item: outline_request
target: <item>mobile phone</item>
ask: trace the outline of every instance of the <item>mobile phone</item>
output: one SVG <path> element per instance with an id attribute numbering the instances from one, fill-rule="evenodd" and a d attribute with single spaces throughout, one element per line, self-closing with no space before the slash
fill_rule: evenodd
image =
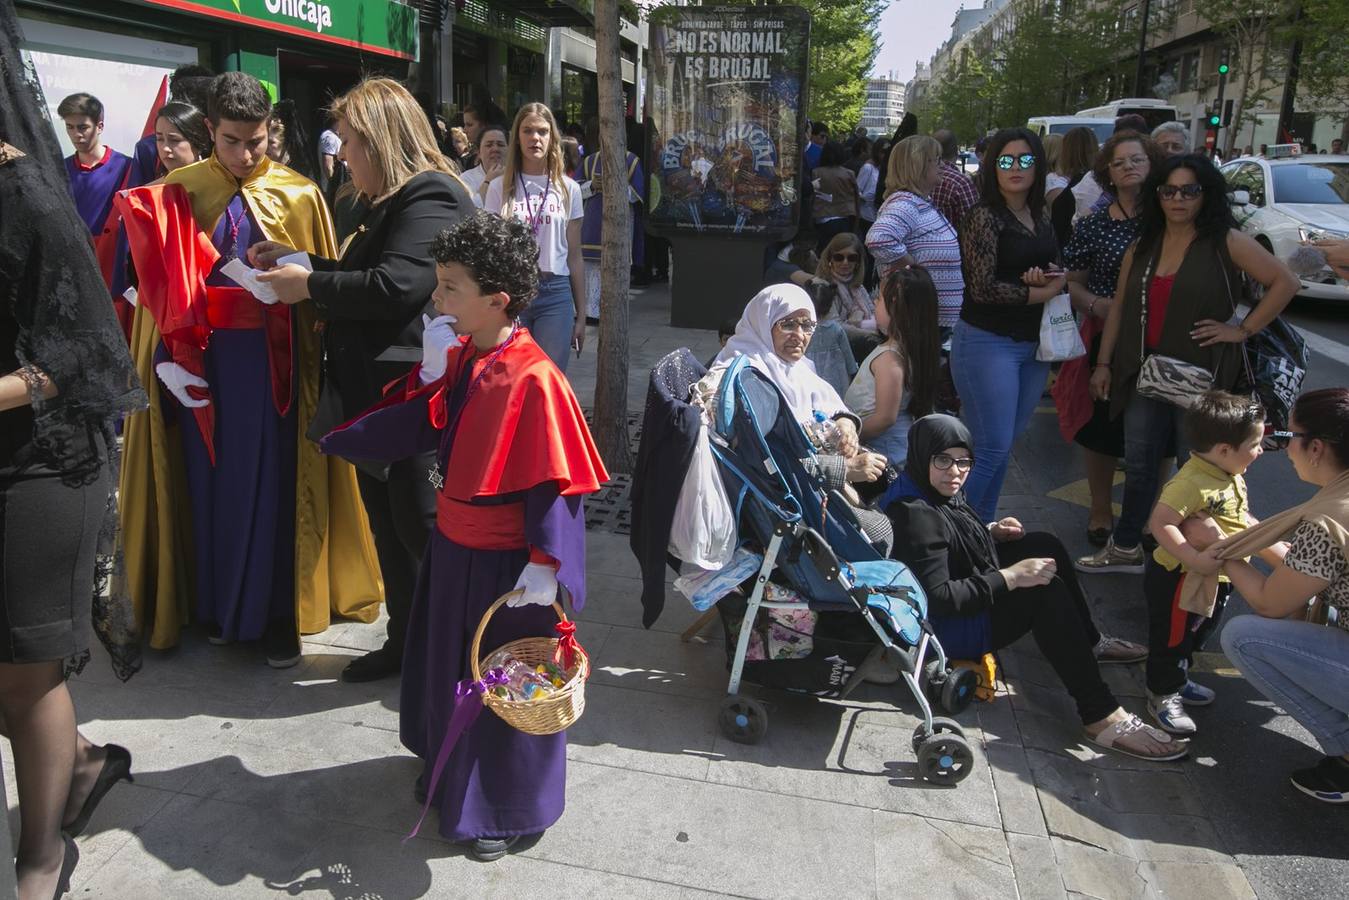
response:
<path id="1" fill-rule="evenodd" d="M 574 338 L 571 343 L 571 347 L 575 352 L 578 359 L 581 354 L 581 346 L 579 340 Z"/>

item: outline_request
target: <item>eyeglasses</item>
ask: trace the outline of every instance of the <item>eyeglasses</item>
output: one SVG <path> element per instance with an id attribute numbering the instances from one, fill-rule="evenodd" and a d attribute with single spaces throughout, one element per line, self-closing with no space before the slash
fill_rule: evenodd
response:
<path id="1" fill-rule="evenodd" d="M 785 333 L 799 332 L 808 335 L 813 334 L 817 328 L 817 323 L 813 321 L 805 319 L 784 319 L 775 323 L 775 327 Z"/>
<path id="2" fill-rule="evenodd" d="M 1158 196 L 1165 200 L 1170 200 L 1177 197 L 1187 201 L 1193 200 L 1199 197 L 1203 191 L 1202 185 L 1195 183 L 1181 185 L 1164 184 L 1158 186 L 1157 191 Z"/>
<path id="3" fill-rule="evenodd" d="M 969 471 L 972 467 L 975 461 L 970 457 L 953 457 L 945 453 L 940 453 L 933 456 L 931 461 L 933 466 L 942 471 L 949 470 L 952 466 L 956 466 L 960 471 Z"/>
<path id="4" fill-rule="evenodd" d="M 1109 164 L 1111 169 L 1120 170 L 1127 168 L 1140 168 L 1148 164 L 1149 160 L 1146 156 L 1133 156 L 1125 158 L 1114 160 Z"/>
<path id="5" fill-rule="evenodd" d="M 1265 424 L 1264 429 L 1264 443 L 1274 449 L 1283 450 L 1287 448 L 1293 438 L 1306 438 L 1311 437 L 1309 433 L 1278 430 L 1272 424 Z"/>
<path id="6" fill-rule="evenodd" d="M 833 261 L 842 262 L 856 262 L 860 259 L 860 255 L 856 253 L 837 253 L 832 256 Z"/>
<path id="7" fill-rule="evenodd" d="M 1036 156 L 1032 153 L 1024 153 L 1017 156 L 1006 154 L 998 156 L 996 160 L 996 164 L 998 168 L 1005 171 L 1012 169 L 1015 161 L 1019 169 L 1024 170 L 1032 169 L 1035 165 L 1036 161 Z"/>

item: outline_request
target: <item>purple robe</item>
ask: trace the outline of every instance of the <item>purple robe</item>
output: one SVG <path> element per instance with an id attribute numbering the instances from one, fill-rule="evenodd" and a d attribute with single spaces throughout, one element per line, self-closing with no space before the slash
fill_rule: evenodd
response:
<path id="1" fill-rule="evenodd" d="M 164 407 L 178 415 L 192 512 L 198 621 L 219 626 L 225 640 L 254 640 L 260 638 L 270 620 L 295 621 L 295 525 L 297 428 L 294 404 L 285 418 L 279 415 L 274 404 L 266 334 L 262 329 L 215 328 L 205 355 L 206 377 L 215 407 L 215 463 L 212 467 L 204 441 L 189 412 L 164 391 Z M 222 256 L 206 279 L 207 285 L 238 286 L 218 269 L 264 236 L 240 195 L 235 194 L 214 230 L 212 241 Z M 161 347 L 159 361 L 169 359 Z"/>
<path id="2" fill-rule="evenodd" d="M 88 228 L 95 242 L 110 240 L 113 227 L 109 222 L 114 195 L 117 191 L 133 185 L 128 181 L 133 165 L 133 159 L 107 147 L 105 160 L 88 169 L 79 163 L 77 153 L 65 159 L 71 193 L 80 216 Z M 129 250 L 124 232 L 119 228 L 116 238 L 116 248 L 112 255 L 100 254 L 100 266 L 104 269 L 103 275 L 113 297 L 120 298 L 128 286 L 127 265 Z"/>
<path id="3" fill-rule="evenodd" d="M 161 176 L 160 161 L 156 138 L 153 133 L 144 137 L 135 145 L 131 173 L 130 188 L 148 184 Z"/>
<path id="4" fill-rule="evenodd" d="M 427 783 L 454 707 L 456 683 L 471 678 L 469 651 L 475 629 L 490 604 L 513 588 L 529 557 L 528 549 L 486 550 L 469 548 L 453 542 L 436 529 L 429 540 L 415 591 L 403 664 L 400 721 L 401 742 L 424 762 L 423 784 Z M 486 709 L 454 746 L 432 802 L 439 814 L 441 835 L 455 841 L 540 833 L 556 822 L 565 808 L 566 732 L 539 737 L 518 731 Z M 584 517 L 581 496 L 559 497 L 555 483 L 547 482 L 508 499 L 525 503 L 525 541 L 559 562 L 558 579 L 577 610 L 584 605 Z M 403 403 L 376 409 L 322 440 L 322 450 L 350 458 L 391 461 L 440 447 L 440 434 L 429 423 L 426 393 Z M 555 636 L 556 615 L 551 608 L 529 606 L 499 609 L 490 622 L 481 646 L 484 655 L 512 640 L 529 636 Z M 464 378 L 449 402 L 448 417 L 451 422 L 463 400 Z"/>

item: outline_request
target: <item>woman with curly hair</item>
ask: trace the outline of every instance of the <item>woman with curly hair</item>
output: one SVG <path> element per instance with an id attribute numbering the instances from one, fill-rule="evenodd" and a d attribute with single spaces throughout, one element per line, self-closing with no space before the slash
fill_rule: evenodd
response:
<path id="1" fill-rule="evenodd" d="M 400 739 L 425 765 L 413 792 L 426 811 L 436 806 L 442 836 L 469 844 L 470 853 L 484 862 L 501 858 L 523 836 L 539 834 L 557 821 L 564 809 L 566 734 L 529 735 L 488 713 L 463 726 L 474 705 L 470 654 L 477 625 L 501 594 L 518 591 L 489 623 L 481 646 L 486 653 L 516 639 L 553 635 L 560 586 L 578 611 L 584 602 L 584 519 L 581 499 L 608 478 L 569 383 L 519 321 L 538 288 L 537 247 L 525 224 L 481 212 L 436 237 L 431 250 L 436 266 L 435 307 L 464 336 L 445 342 L 428 330 L 423 363 L 387 401 L 323 440 L 324 450 L 367 459 L 395 459 L 408 453 L 429 451 L 435 456 L 436 518 L 414 600 L 400 704 Z"/>
<path id="2" fill-rule="evenodd" d="M 435 268 L 428 251 L 437 232 L 474 211 L 469 193 L 437 146 L 429 121 L 411 94 L 394 80 L 379 78 L 365 80 L 336 101 L 332 109 L 352 184 L 367 207 L 360 226 L 345 244 L 338 259 L 311 258 L 313 273 L 297 265 L 283 265 L 267 275 L 284 303 L 312 298 L 319 318 L 324 323 L 325 397 L 319 413 L 328 428 L 349 419 L 381 399 L 383 386 L 405 375 L 420 358 L 424 328 L 443 334 L 447 323 L 430 320 L 428 299 L 435 286 Z M 434 459 L 423 453 L 380 465 L 361 464 L 357 476 L 362 502 L 369 520 L 386 594 L 388 636 L 384 646 L 352 661 L 341 674 L 345 681 L 376 680 L 399 672 L 415 580 L 435 513 L 435 498 L 426 478 Z M 271 265 L 291 248 L 264 242 L 248 251 L 257 264 Z"/>

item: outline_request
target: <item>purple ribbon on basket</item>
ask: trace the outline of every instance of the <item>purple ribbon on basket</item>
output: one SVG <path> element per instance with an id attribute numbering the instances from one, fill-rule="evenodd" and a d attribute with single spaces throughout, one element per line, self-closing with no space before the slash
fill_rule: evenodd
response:
<path id="1" fill-rule="evenodd" d="M 509 678 L 501 667 L 490 669 L 481 680 L 464 679 L 455 686 L 454 709 L 449 721 L 433 766 L 421 815 L 411 833 L 404 838 L 404 842 L 416 836 L 435 798 L 438 785 L 450 755 L 462 735 L 476 720 L 483 707 L 483 695 L 493 687 L 508 684 Z"/>

